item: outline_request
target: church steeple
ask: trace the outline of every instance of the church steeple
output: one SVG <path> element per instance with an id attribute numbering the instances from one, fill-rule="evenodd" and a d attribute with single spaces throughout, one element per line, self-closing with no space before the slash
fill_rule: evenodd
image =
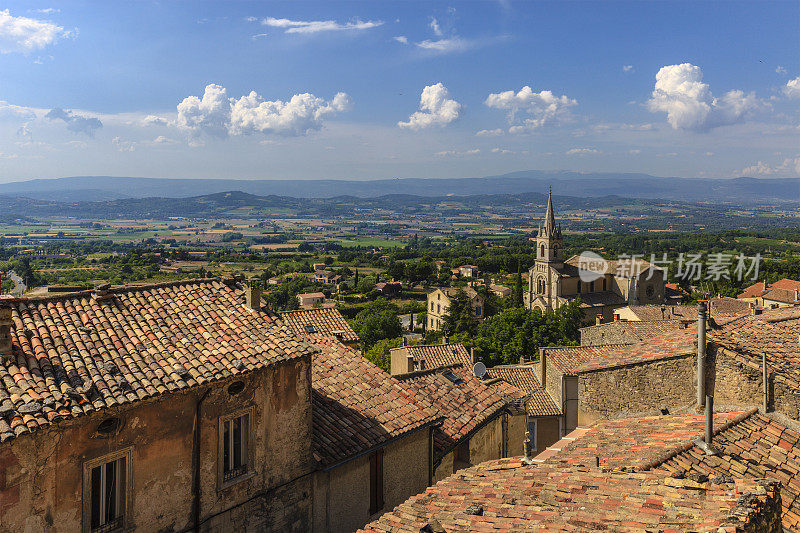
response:
<path id="1" fill-rule="evenodd" d="M 550 189 L 548 197 L 548 201 L 544 223 L 544 229 L 545 235 L 549 236 L 553 236 L 557 230 L 555 222 L 554 212 L 552 202 L 552 190 Z"/>
<path id="2" fill-rule="evenodd" d="M 560 225 L 556 224 L 552 199 L 552 190 L 550 190 L 548 196 L 548 201 L 544 221 L 544 225 L 540 227 L 539 233 L 536 240 L 537 244 L 537 261 L 559 264 L 563 261 L 563 254 L 561 230 Z"/>

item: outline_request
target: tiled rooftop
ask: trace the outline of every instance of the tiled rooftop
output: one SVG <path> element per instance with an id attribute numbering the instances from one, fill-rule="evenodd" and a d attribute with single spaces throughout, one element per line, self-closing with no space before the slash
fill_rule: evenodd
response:
<path id="1" fill-rule="evenodd" d="M 281 317 L 286 325 L 296 334 L 303 335 L 310 333 L 336 337 L 345 343 L 359 343 L 359 338 L 345 319 L 337 309 L 331 308 L 318 308 L 280 312 Z"/>
<path id="2" fill-rule="evenodd" d="M 500 365 L 488 369 L 488 377 L 498 379 L 513 386 L 527 396 L 526 411 L 529 416 L 539 417 L 546 416 L 561 416 L 561 411 L 547 391 L 543 389 L 537 377 L 532 365 Z"/>
<path id="3" fill-rule="evenodd" d="M 515 457 L 482 463 L 460 471 L 413 497 L 368 525 L 361 531 L 390 533 L 433 531 L 455 532 L 460 531 L 483 532 L 512 531 L 597 531 L 602 530 L 624 532 L 659 531 L 668 532 L 689 531 L 712 532 L 754 531 L 777 506 L 777 489 L 773 483 L 737 482 L 706 483 L 700 486 L 690 480 L 675 479 L 656 472 L 610 472 L 582 467 L 551 464 L 528 466 Z"/>
<path id="4" fill-rule="evenodd" d="M 697 305 L 632 305 L 627 308 L 642 321 L 671 320 L 697 320 Z M 716 318 L 739 316 L 750 313 L 750 303 L 733 298 L 723 297 L 709 299 L 707 304 L 708 308 L 708 316 Z"/>
<path id="5" fill-rule="evenodd" d="M 704 435 L 705 415 L 665 415 L 601 421 L 589 428 L 579 432 L 580 436 L 573 440 L 565 439 L 565 446 L 556 454 L 544 452 L 535 458 L 540 461 L 544 460 L 562 462 L 577 465 L 591 466 L 595 464 L 595 457 L 599 458 L 600 466 L 606 468 L 617 468 L 626 467 L 636 469 L 645 468 L 662 458 L 683 448 L 694 439 Z M 749 415 L 751 412 L 736 412 L 714 413 L 714 429 L 719 430 Z M 552 448 L 562 448 L 555 444 Z"/>
<path id="6" fill-rule="evenodd" d="M 676 330 L 633 344 L 620 346 L 601 357 L 590 360 L 575 368 L 574 372 L 578 373 L 652 361 L 696 353 L 696 328 L 689 328 L 681 330 Z"/>
<path id="7" fill-rule="evenodd" d="M 669 332 L 677 330 L 682 328 L 683 322 L 679 320 L 632 321 L 618 320 L 597 325 L 587 326 L 580 329 L 583 334 L 584 331 L 597 335 L 605 331 L 610 336 L 616 336 L 620 335 L 625 338 L 621 342 L 628 343 L 633 343 L 645 340 Z"/>
<path id="8" fill-rule="evenodd" d="M 406 346 L 408 354 L 413 357 L 415 368 L 419 368 L 420 361 L 425 360 L 425 369 L 431 369 L 454 364 L 462 364 L 466 368 L 471 369 L 473 365 L 471 355 L 462 343 L 449 343 L 445 344 L 421 345 Z"/>
<path id="9" fill-rule="evenodd" d="M 415 389 L 407 384 L 397 380 L 374 365 L 355 351 L 333 338 L 322 335 L 305 335 L 304 339 L 319 349 L 312 357 L 313 415 L 313 448 L 315 458 L 322 467 L 330 466 L 355 455 L 381 445 L 389 440 L 432 423 L 439 419 L 438 413 Z"/>
<path id="10" fill-rule="evenodd" d="M 574 374 L 576 369 L 587 363 L 606 357 L 610 357 L 614 352 L 628 345 L 618 344 L 613 345 L 591 346 L 575 346 L 553 347 L 542 348 L 542 351 L 545 355 L 546 365 L 554 365 L 562 374 L 569 375 Z"/>
<path id="11" fill-rule="evenodd" d="M 442 426 L 433 433 L 437 459 L 442 457 L 458 444 L 461 439 L 496 415 L 505 408 L 508 400 L 496 390 L 475 377 L 470 369 L 460 364 L 456 364 L 441 368 L 396 375 L 397 379 L 415 388 L 419 396 L 433 404 L 439 415 L 445 417 Z"/>
<path id="12" fill-rule="evenodd" d="M 772 287 L 762 296 L 764 300 L 769 300 L 786 304 L 796 305 L 800 304 L 800 295 L 798 295 L 797 289 L 785 289 Z"/>
<path id="13" fill-rule="evenodd" d="M 725 324 L 720 330 L 713 332 L 708 339 L 724 349 L 749 367 L 760 372 L 762 353 L 766 353 L 768 366 L 775 374 L 775 379 L 781 380 L 794 387 L 800 387 L 800 343 L 797 336 L 800 331 L 800 308 L 784 308 L 771 311 L 766 311 L 762 314 L 745 316 Z"/>
<path id="14" fill-rule="evenodd" d="M 0 442 L 66 419 L 214 381 L 262 367 L 266 364 L 310 354 L 314 350 L 283 327 L 268 312 L 255 312 L 244 306 L 243 288 L 217 279 L 207 279 L 129 287 L 112 288 L 107 295 L 96 298 L 92 291 L 36 298 L 4 299 L 1 306 L 11 307 L 13 355 L 0 361 Z"/>
<path id="15" fill-rule="evenodd" d="M 763 281 L 756 283 L 746 288 L 742 293 L 737 296 L 737 298 L 753 298 L 760 297 L 770 289 L 775 288 L 789 290 L 800 289 L 800 281 L 797 281 L 785 278 L 774 283 L 765 285 Z"/>

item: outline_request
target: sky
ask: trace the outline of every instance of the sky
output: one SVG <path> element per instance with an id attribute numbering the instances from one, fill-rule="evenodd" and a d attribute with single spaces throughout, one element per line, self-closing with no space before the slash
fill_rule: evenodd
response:
<path id="1" fill-rule="evenodd" d="M 102 175 L 189 178 L 292 179 L 371 179 L 401 177 L 477 177 L 529 169 L 592 172 L 638 172 L 661 176 L 704 177 L 800 177 L 800 2 L 537 2 L 531 1 L 383 2 L 141 2 L 6 2 L 0 9 L 0 182 L 82 175 Z"/>

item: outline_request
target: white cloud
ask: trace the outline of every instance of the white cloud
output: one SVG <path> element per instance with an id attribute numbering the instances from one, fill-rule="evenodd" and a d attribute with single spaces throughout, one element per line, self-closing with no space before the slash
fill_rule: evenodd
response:
<path id="1" fill-rule="evenodd" d="M 432 17 L 430 22 L 429 25 L 434 34 L 438 36 L 442 36 L 444 34 L 443 33 L 439 24 L 439 23 L 436 18 Z"/>
<path id="2" fill-rule="evenodd" d="M 484 129 L 476 132 L 475 136 L 486 137 L 495 137 L 503 135 L 504 131 L 503 129 L 498 128 L 490 130 Z"/>
<path id="3" fill-rule="evenodd" d="M 65 122 L 68 130 L 77 133 L 83 133 L 92 138 L 96 130 L 102 128 L 103 124 L 97 117 L 92 117 L 74 114 L 71 110 L 66 110 L 59 108 L 52 108 L 44 117 L 49 120 L 61 120 Z"/>
<path id="4" fill-rule="evenodd" d="M 261 24 L 265 26 L 284 29 L 285 33 L 308 34 L 329 31 L 343 31 L 362 30 L 374 28 L 385 24 L 381 21 L 362 21 L 359 19 L 344 23 L 340 23 L 332 20 L 318 21 L 307 21 L 284 19 L 280 19 L 269 17 L 262 20 Z"/>
<path id="5" fill-rule="evenodd" d="M 175 140 L 162 135 L 155 137 L 151 143 L 155 145 L 167 145 L 176 144 L 179 142 Z"/>
<path id="6" fill-rule="evenodd" d="M 787 158 L 777 165 L 771 165 L 760 160 L 755 164 L 747 167 L 736 173 L 741 176 L 800 176 L 800 157 L 794 158 Z"/>
<path id="7" fill-rule="evenodd" d="M 784 87 L 784 92 L 788 98 L 800 98 L 800 75 L 798 77 L 788 81 Z"/>
<path id="8" fill-rule="evenodd" d="M 294 95 L 286 102 L 280 100 L 266 101 L 254 91 L 238 99 L 228 97 L 226 89 L 220 85 L 211 84 L 206 87 L 202 98 L 194 96 L 187 97 L 178 105 L 177 125 L 192 134 L 195 138 L 202 133 L 222 138 L 232 135 L 244 135 L 256 133 L 270 133 L 282 135 L 303 135 L 323 127 L 325 119 L 339 112 L 347 111 L 351 105 L 349 95 L 340 92 L 332 99 L 328 101 L 308 93 Z"/>
<path id="9" fill-rule="evenodd" d="M 500 147 L 496 147 L 491 149 L 491 152 L 496 154 L 507 155 L 514 155 L 518 154 L 527 155 L 530 153 L 526 150 L 524 150 L 519 152 L 511 150 L 499 148 Z"/>
<path id="10" fill-rule="evenodd" d="M 626 73 L 635 71 L 635 69 L 633 65 L 624 65 L 622 68 L 623 72 L 627 72 Z"/>
<path id="11" fill-rule="evenodd" d="M 518 93 L 511 90 L 498 93 L 492 93 L 486 98 L 484 105 L 493 108 L 507 110 L 509 123 L 513 125 L 509 129 L 509 133 L 521 133 L 537 129 L 543 126 L 560 122 L 568 117 L 569 108 L 577 105 L 577 101 L 566 96 L 556 96 L 550 91 L 546 90 L 536 93 L 529 86 L 524 86 Z M 521 123 L 514 125 L 520 111 L 530 116 L 523 119 Z"/>
<path id="12" fill-rule="evenodd" d="M 704 156 L 709 157 L 713 157 L 715 155 L 714 152 L 711 152 L 709 151 L 704 153 Z"/>
<path id="13" fill-rule="evenodd" d="M 602 151 L 592 148 L 573 148 L 565 152 L 566 155 L 592 155 L 601 154 Z"/>
<path id="14" fill-rule="evenodd" d="M 36 117 L 35 111 L 31 108 L 9 104 L 8 102 L 0 100 L 0 119 L 8 118 L 13 119 L 17 119 L 30 120 Z"/>
<path id="15" fill-rule="evenodd" d="M 742 122 L 753 111 L 759 107 L 760 103 L 753 93 L 746 95 L 740 90 L 729 91 L 720 98 L 713 97 L 708 85 L 702 82 L 702 70 L 698 66 L 687 63 L 662 67 L 656 75 L 656 83 L 647 107 L 653 112 L 666 112 L 668 121 L 674 129 L 678 129 L 704 132 L 716 127 Z"/>
<path id="16" fill-rule="evenodd" d="M 60 13 L 61 10 L 57 8 L 44 8 L 40 9 L 35 9 L 34 12 L 45 15 L 56 14 Z"/>
<path id="17" fill-rule="evenodd" d="M 394 40 L 402 44 L 408 44 L 409 42 L 408 38 L 406 36 L 400 35 L 402 36 L 397 36 L 393 37 Z"/>
<path id="18" fill-rule="evenodd" d="M 16 52 L 25 53 L 43 48 L 70 34 L 61 27 L 51 22 L 25 17 L 16 17 L 11 15 L 9 9 L 0 10 L 0 53 L 6 54 Z"/>
<path id="19" fill-rule="evenodd" d="M 435 155 L 442 157 L 455 157 L 476 155 L 480 153 L 480 149 L 474 148 L 476 149 L 472 149 L 463 151 L 451 150 L 437 152 Z"/>
<path id="20" fill-rule="evenodd" d="M 421 93 L 419 111 L 412 114 L 407 122 L 398 122 L 398 127 L 417 130 L 433 126 L 442 126 L 451 123 L 459 117 L 461 104 L 451 98 L 447 89 L 441 82 L 434 85 L 426 86 Z"/>
<path id="21" fill-rule="evenodd" d="M 260 34 L 255 34 L 251 36 L 251 40 L 255 41 L 262 38 L 268 37 L 270 35 L 267 33 L 258 33 Z"/>
<path id="22" fill-rule="evenodd" d="M 143 126 L 164 126 L 168 125 L 168 121 L 164 118 L 159 116 L 153 115 L 149 115 L 140 121 Z"/>
<path id="23" fill-rule="evenodd" d="M 454 37 L 435 40 L 425 40 L 414 44 L 421 49 L 444 53 L 467 50 L 473 46 L 473 42 L 459 37 Z"/>
<path id="24" fill-rule="evenodd" d="M 631 155 L 637 155 L 641 153 L 641 150 L 639 149 L 629 149 L 627 153 Z"/>
<path id="25" fill-rule="evenodd" d="M 131 152 L 135 151 L 135 147 L 136 143 L 135 142 L 121 139 L 118 135 L 112 139 L 112 144 L 116 147 L 118 151 L 127 152 Z"/>
<path id="26" fill-rule="evenodd" d="M 787 71 L 784 67 L 779 65 L 779 66 L 776 67 L 775 72 L 779 74 L 786 74 L 787 72 Z"/>

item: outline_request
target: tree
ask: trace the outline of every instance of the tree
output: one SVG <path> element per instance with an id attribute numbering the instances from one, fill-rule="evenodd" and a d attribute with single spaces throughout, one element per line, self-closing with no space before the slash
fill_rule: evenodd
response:
<path id="1" fill-rule="evenodd" d="M 402 338 L 387 339 L 382 339 L 378 341 L 368 350 L 364 353 L 364 357 L 386 372 L 390 372 L 391 360 L 390 350 L 393 348 L 397 348 L 402 346 Z"/>
<path id="2" fill-rule="evenodd" d="M 473 334 L 476 332 L 478 321 L 469 298 L 463 290 L 459 290 L 455 295 L 450 297 L 450 305 L 448 306 L 447 313 L 444 318 L 445 331 L 449 337 L 459 333 L 468 333 Z"/>
<path id="3" fill-rule="evenodd" d="M 523 307 L 523 286 L 521 272 L 521 263 L 519 259 L 517 262 L 517 272 L 515 285 L 514 296 L 514 305 L 517 307 Z"/>
<path id="4" fill-rule="evenodd" d="M 398 307 L 383 298 L 379 298 L 371 302 L 350 321 L 351 326 L 362 341 L 363 349 L 366 353 L 377 341 L 384 339 L 392 339 L 401 336 L 402 330 L 400 322 L 397 315 Z"/>

